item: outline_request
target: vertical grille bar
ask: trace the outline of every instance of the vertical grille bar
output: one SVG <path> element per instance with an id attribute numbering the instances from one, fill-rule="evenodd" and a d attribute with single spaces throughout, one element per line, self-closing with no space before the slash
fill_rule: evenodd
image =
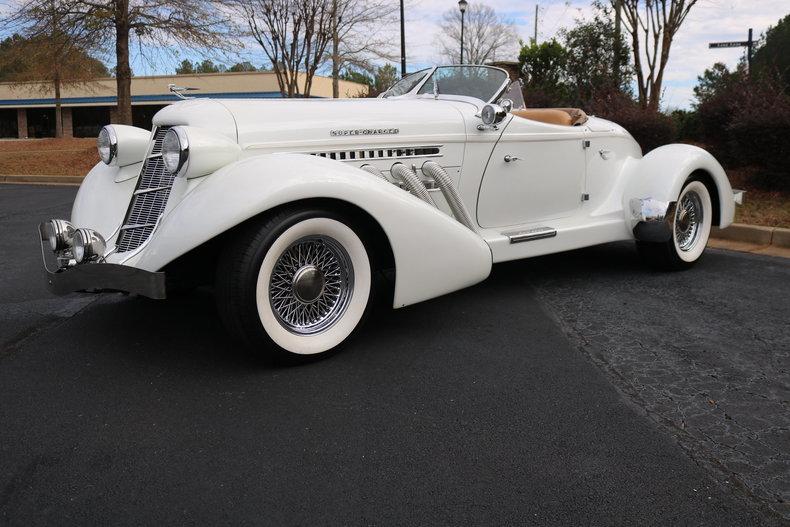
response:
<path id="1" fill-rule="evenodd" d="M 143 164 L 136 189 L 116 244 L 116 252 L 121 253 L 131 251 L 139 247 L 146 241 L 153 231 L 154 226 L 165 209 L 173 182 L 174 176 L 165 170 L 161 154 L 162 142 L 165 134 L 170 127 L 164 126 L 155 129 L 153 136 L 153 143 L 150 151 Z M 156 188 L 160 189 L 143 193 L 136 192 Z"/>

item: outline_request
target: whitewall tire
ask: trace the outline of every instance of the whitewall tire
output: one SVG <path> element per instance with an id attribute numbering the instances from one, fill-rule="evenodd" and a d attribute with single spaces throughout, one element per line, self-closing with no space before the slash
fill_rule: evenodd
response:
<path id="1" fill-rule="evenodd" d="M 709 189 L 703 182 L 697 179 L 690 179 L 685 184 L 678 197 L 671 226 L 671 239 L 663 243 L 637 241 L 637 248 L 643 259 L 651 266 L 666 270 L 683 270 L 691 267 L 701 258 L 707 245 L 711 230 L 714 211 Z"/>
<path id="2" fill-rule="evenodd" d="M 708 189 L 701 181 L 693 180 L 683 188 L 678 199 L 673 224 L 673 242 L 677 256 L 686 263 L 693 263 L 701 256 L 708 242 L 712 224 L 712 201 Z"/>
<path id="3" fill-rule="evenodd" d="M 305 220 L 289 228 L 277 238 L 267 253 L 261 265 L 256 286 L 256 303 L 261 322 L 269 337 L 280 347 L 290 352 L 300 354 L 315 354 L 334 349 L 351 334 L 361 320 L 367 306 L 371 285 L 370 263 L 363 242 L 348 226 L 334 219 L 322 217 Z"/>
<path id="4" fill-rule="evenodd" d="M 333 212 L 317 210 L 283 211 L 239 233 L 218 265 L 217 297 L 220 313 L 229 330 L 256 351 L 293 358 L 318 356 L 335 349 L 348 339 L 363 319 L 371 298 L 371 261 L 365 243 L 350 224 Z"/>

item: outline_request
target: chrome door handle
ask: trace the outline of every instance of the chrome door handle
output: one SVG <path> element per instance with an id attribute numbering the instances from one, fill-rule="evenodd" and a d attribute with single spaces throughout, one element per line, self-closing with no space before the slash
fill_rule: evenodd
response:
<path id="1" fill-rule="evenodd" d="M 504 156 L 504 162 L 508 163 L 516 161 L 521 160 L 521 158 L 509 154 Z"/>

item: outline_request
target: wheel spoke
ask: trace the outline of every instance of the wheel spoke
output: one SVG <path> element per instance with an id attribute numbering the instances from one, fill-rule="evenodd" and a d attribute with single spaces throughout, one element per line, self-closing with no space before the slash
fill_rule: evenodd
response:
<path id="1" fill-rule="evenodd" d="M 684 195 L 680 201 L 675 218 L 675 239 L 680 250 L 685 252 L 691 250 L 696 244 L 700 235 L 704 211 L 703 212 L 701 198 L 697 192 L 690 190 Z"/>
<path id="2" fill-rule="evenodd" d="M 289 331 L 300 334 L 314 334 L 325 330 L 341 318 L 349 303 L 353 286 L 353 271 L 348 254 L 339 242 L 324 236 L 309 236 L 296 241 L 278 257 L 271 274 L 269 285 L 270 304 L 274 313 L 282 325 Z M 320 291 L 306 301 L 297 291 L 297 286 L 307 270 L 312 278 L 319 280 Z"/>

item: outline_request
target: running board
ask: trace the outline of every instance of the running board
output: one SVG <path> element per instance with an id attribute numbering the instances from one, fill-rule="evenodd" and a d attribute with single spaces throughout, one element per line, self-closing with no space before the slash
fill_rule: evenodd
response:
<path id="1" fill-rule="evenodd" d="M 548 227 L 537 227 L 520 231 L 502 233 L 509 238 L 510 244 L 532 241 L 555 237 L 557 233 L 556 229 Z"/>

